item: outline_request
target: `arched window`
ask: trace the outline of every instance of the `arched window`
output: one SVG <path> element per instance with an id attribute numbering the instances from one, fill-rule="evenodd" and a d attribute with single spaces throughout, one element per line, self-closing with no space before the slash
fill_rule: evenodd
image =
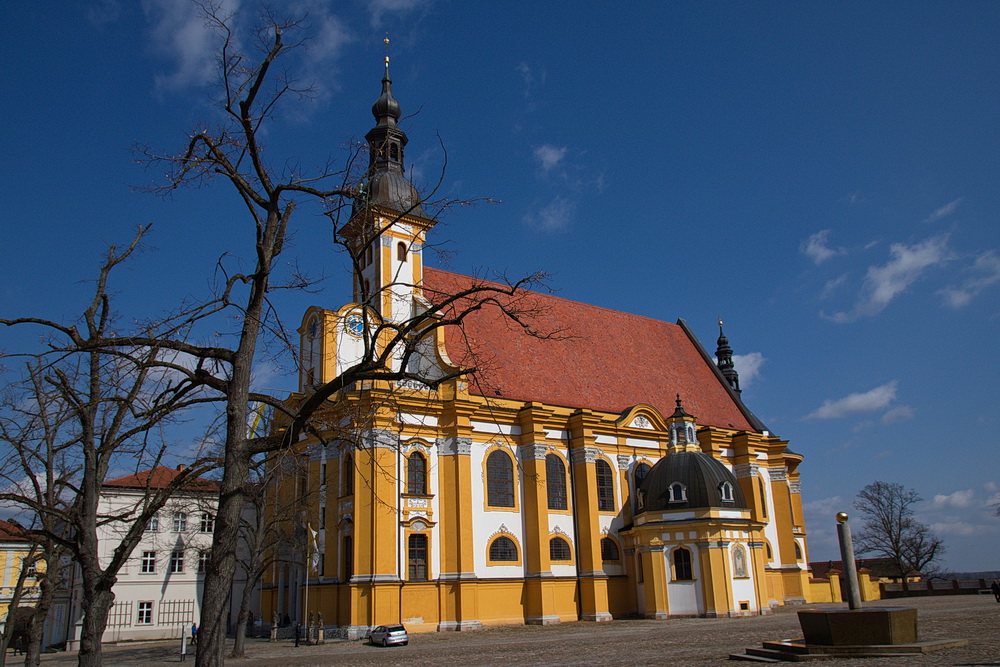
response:
<path id="1" fill-rule="evenodd" d="M 407 259 L 407 245 L 403 242 L 399 242 L 397 245 L 397 260 L 404 263 Z"/>
<path id="2" fill-rule="evenodd" d="M 369 244 L 366 249 L 365 254 L 365 266 L 370 265 L 373 261 L 373 248 L 371 244 Z"/>
<path id="3" fill-rule="evenodd" d="M 764 544 L 768 560 L 772 560 L 773 558 L 773 554 L 771 546 L 768 542 L 765 542 Z"/>
<path id="4" fill-rule="evenodd" d="M 555 537 L 550 540 L 549 546 L 550 548 L 550 561 L 568 561 L 572 560 L 570 547 L 567 541 L 560 537 Z"/>
<path id="5" fill-rule="evenodd" d="M 732 484 L 727 481 L 720 483 L 719 488 L 722 502 L 734 502 L 733 488 Z"/>
<path id="6" fill-rule="evenodd" d="M 673 553 L 674 580 L 681 581 L 693 580 L 693 573 L 691 552 L 685 548 L 676 548 Z"/>
<path id="7" fill-rule="evenodd" d="M 686 489 L 684 485 L 679 482 L 674 482 L 669 487 L 669 502 L 682 502 L 687 500 L 686 495 Z"/>
<path id="8" fill-rule="evenodd" d="M 696 441 L 694 427 L 688 424 L 687 429 L 687 443 L 695 443 Z"/>
<path id="9" fill-rule="evenodd" d="M 497 536 L 490 545 L 489 550 L 489 560 L 493 561 L 510 562 L 518 561 L 517 548 L 513 540 L 505 536 Z"/>
<path id="10" fill-rule="evenodd" d="M 606 537 L 601 539 L 600 548 L 602 561 L 616 561 L 620 560 L 620 556 L 618 546 L 612 539 Z"/>
<path id="11" fill-rule="evenodd" d="M 407 494 L 423 495 L 427 495 L 427 462 L 423 454 L 417 452 L 413 452 L 408 456 L 407 463 Z"/>
<path id="12" fill-rule="evenodd" d="M 487 485 L 488 505 L 496 507 L 515 507 L 514 498 L 514 488 L 513 465 L 510 457 L 504 452 L 500 450 L 495 450 L 488 456 L 486 469 L 487 475 Z"/>
<path id="13" fill-rule="evenodd" d="M 795 555 L 795 559 L 798 561 L 802 560 L 802 552 L 799 544 L 796 540 L 794 543 L 793 541 Z"/>
<path id="14" fill-rule="evenodd" d="M 651 468 L 647 463 L 638 463 L 635 468 L 633 475 L 635 494 L 635 499 L 634 512 L 638 513 L 644 510 L 644 499 L 640 491 L 642 483 Z"/>
<path id="15" fill-rule="evenodd" d="M 733 560 L 733 576 L 737 578 L 744 578 L 748 577 L 746 549 L 741 545 L 734 545 L 732 554 Z"/>
<path id="16" fill-rule="evenodd" d="M 598 499 L 598 507 L 599 511 L 614 511 L 615 507 L 614 494 L 614 483 L 613 474 L 610 465 L 602 459 L 597 459 L 596 464 L 597 491 Z"/>
<path id="17" fill-rule="evenodd" d="M 553 510 L 567 510 L 567 493 L 565 467 L 561 458 L 553 453 L 546 455 L 546 481 L 548 509 Z"/>
<path id="18" fill-rule="evenodd" d="M 408 540 L 408 568 L 409 580 L 414 581 L 423 581 L 427 580 L 427 538 L 425 534 L 410 534 Z"/>
<path id="19" fill-rule="evenodd" d="M 389 155 L 391 160 L 398 161 L 399 159 L 399 147 L 396 143 L 391 143 L 389 149 Z"/>
<path id="20" fill-rule="evenodd" d="M 342 495 L 345 496 L 353 495 L 354 469 L 353 462 L 353 458 L 349 453 L 343 458 L 342 469 Z"/>

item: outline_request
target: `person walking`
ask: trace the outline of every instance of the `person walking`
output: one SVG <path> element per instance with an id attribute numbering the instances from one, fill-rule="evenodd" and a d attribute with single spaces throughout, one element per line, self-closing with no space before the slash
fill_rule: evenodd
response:
<path id="1" fill-rule="evenodd" d="M 995 597 L 997 602 L 1000 603 L 1000 584 L 995 580 L 991 586 L 991 590 Z"/>
<path id="2" fill-rule="evenodd" d="M 197 638 L 198 628 L 197 623 L 193 623 L 191 630 L 191 641 L 192 645 L 197 645 Z"/>

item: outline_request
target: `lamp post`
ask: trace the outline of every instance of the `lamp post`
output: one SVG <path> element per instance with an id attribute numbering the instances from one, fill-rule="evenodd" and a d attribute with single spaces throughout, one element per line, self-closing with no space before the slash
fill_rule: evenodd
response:
<path id="1" fill-rule="evenodd" d="M 849 609 L 861 609 L 861 601 L 857 571 L 850 528 L 848 522 L 848 515 L 844 511 L 836 514 L 838 536 L 844 570 Z"/>

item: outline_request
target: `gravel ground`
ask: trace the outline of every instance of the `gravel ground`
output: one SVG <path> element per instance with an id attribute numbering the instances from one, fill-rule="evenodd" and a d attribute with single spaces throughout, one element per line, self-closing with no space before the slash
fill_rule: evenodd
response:
<path id="1" fill-rule="evenodd" d="M 728 653 L 740 653 L 747 647 L 759 647 L 763 641 L 801 636 L 795 612 L 803 608 L 823 608 L 823 604 L 784 608 L 769 616 L 731 619 L 679 619 L 667 621 L 623 620 L 597 624 L 577 622 L 548 626 L 506 626 L 461 633 L 432 633 L 412 635 L 409 646 L 382 648 L 355 641 L 334 641 L 321 646 L 294 647 L 291 642 L 247 641 L 248 659 L 227 661 L 234 665 L 280 665 L 286 667 L 339 664 L 392 666 L 471 665 L 727 665 L 748 664 L 727 661 Z M 901 658 L 843 659 L 832 663 L 839 667 L 890 665 L 898 667 L 913 665 L 1000 665 L 1000 607 L 991 594 L 902 599 L 888 602 L 881 606 L 905 606 L 918 608 L 919 639 L 968 639 L 966 647 Z M 164 665 L 181 663 L 178 642 L 147 642 L 105 647 L 104 665 Z M 44 655 L 43 665 L 75 665 L 75 654 Z"/>

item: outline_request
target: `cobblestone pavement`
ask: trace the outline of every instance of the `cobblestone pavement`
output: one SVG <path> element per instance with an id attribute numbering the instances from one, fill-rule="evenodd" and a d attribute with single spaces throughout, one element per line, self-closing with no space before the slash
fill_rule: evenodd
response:
<path id="1" fill-rule="evenodd" d="M 823 608 L 823 604 L 782 608 L 772 615 L 731 619 L 621 620 L 598 624 L 577 622 L 544 627 L 532 626 L 507 626 L 462 633 L 432 633 L 412 635 L 408 646 L 383 648 L 370 646 L 360 641 L 334 641 L 321 646 L 294 646 L 286 640 L 272 644 L 262 640 L 247 640 L 247 660 L 229 660 L 228 664 L 244 666 L 278 665 L 285 667 L 340 664 L 393 666 L 479 665 L 738 665 L 727 660 L 728 654 L 741 652 L 747 647 L 759 647 L 763 641 L 800 636 L 796 613 L 799 608 Z M 1000 606 L 990 594 L 894 600 L 871 606 L 905 606 L 918 608 L 919 639 L 968 639 L 969 646 L 910 657 L 837 660 L 830 664 L 836 667 L 934 665 L 974 666 L 1000 665 Z M 169 665 L 181 663 L 178 641 L 124 644 L 106 647 L 104 665 Z M 42 662 L 48 667 L 76 664 L 75 654 L 44 655 Z M 193 664 L 193 656 L 188 656 L 185 664 Z"/>

